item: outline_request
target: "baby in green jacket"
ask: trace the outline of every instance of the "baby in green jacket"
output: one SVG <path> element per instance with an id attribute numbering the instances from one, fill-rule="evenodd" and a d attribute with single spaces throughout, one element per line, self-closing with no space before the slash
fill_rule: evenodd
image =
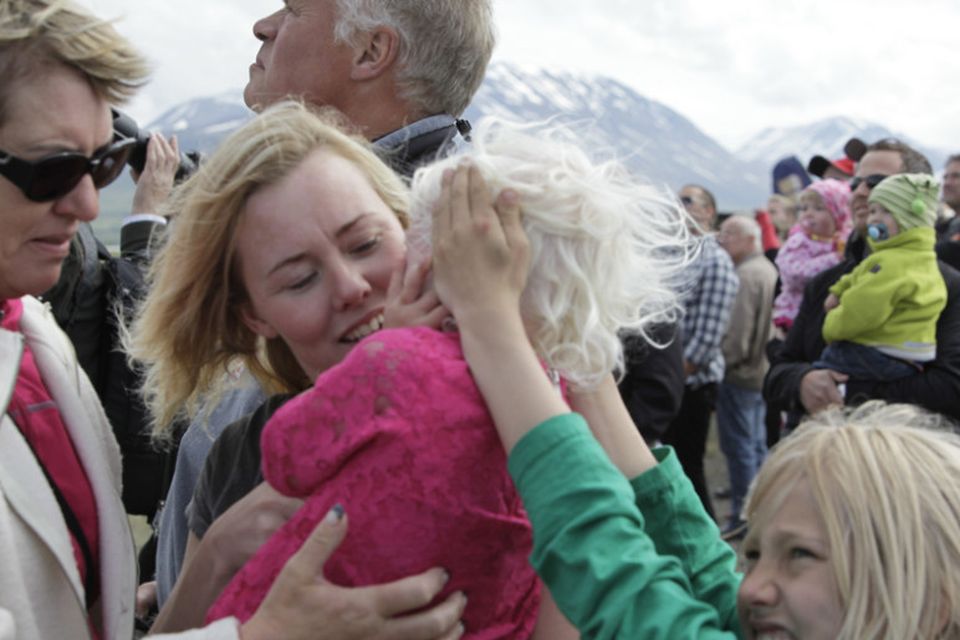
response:
<path id="1" fill-rule="evenodd" d="M 921 372 L 924 364 L 936 359 L 936 325 L 948 297 L 934 250 L 936 213 L 939 185 L 932 176 L 923 174 L 898 174 L 886 178 L 873 189 L 869 197 L 868 242 L 872 252 L 856 268 L 833 285 L 824 304 L 827 313 L 822 330 L 827 346 L 814 366 L 845 373 L 856 379 L 890 381 Z"/>

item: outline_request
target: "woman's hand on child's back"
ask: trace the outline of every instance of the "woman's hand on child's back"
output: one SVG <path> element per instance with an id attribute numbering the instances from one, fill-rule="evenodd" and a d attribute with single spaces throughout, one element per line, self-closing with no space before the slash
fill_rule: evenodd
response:
<path id="1" fill-rule="evenodd" d="M 439 604 L 424 609 L 439 593 L 448 580 L 445 572 L 438 568 L 387 584 L 350 588 L 336 586 L 324 578 L 322 567 L 346 535 L 347 521 L 342 510 L 334 509 L 313 531 L 296 554 L 289 559 L 254 616 L 241 629 L 241 640 L 265 640 L 302 638 L 340 640 L 455 640 L 463 635 L 463 627 L 459 622 L 466 604 L 466 597 L 460 591 L 452 594 Z"/>

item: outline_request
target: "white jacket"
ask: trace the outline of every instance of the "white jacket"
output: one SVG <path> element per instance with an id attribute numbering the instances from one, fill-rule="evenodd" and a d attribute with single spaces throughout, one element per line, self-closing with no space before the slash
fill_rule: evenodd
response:
<path id="1" fill-rule="evenodd" d="M 121 499 L 121 466 L 119 449 L 93 387 L 78 364 L 72 344 L 56 324 L 52 314 L 35 298 L 23 297 L 22 335 L 0 329 L 0 440 L 0 640 L 61 640 L 90 638 L 84 608 L 84 588 L 79 575 L 68 530 L 55 497 L 30 448 L 7 412 L 19 370 L 25 339 L 29 344 L 44 382 L 60 412 L 96 498 L 99 529 L 102 640 L 128 640 L 133 636 L 135 597 L 137 583 L 135 546 Z M 237 623 L 230 619 L 204 629 L 172 636 L 180 638 L 237 639 Z"/>

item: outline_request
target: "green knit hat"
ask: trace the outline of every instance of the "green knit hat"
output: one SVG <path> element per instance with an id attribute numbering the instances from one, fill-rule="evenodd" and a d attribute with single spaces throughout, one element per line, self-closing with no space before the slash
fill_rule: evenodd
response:
<path id="1" fill-rule="evenodd" d="M 936 222 L 939 190 L 939 184 L 933 176 L 926 174 L 895 174 L 884 179 L 871 191 L 868 202 L 878 203 L 888 210 L 896 221 L 901 231 L 919 227 L 933 227 Z"/>

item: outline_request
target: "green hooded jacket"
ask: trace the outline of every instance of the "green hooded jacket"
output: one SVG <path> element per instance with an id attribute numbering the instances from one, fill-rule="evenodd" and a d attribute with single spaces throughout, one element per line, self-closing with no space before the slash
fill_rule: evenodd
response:
<path id="1" fill-rule="evenodd" d="M 936 325 L 947 298 L 946 287 L 938 266 L 935 251 L 935 231 L 929 227 L 919 227 L 904 231 L 884 241 L 868 240 L 872 251 L 854 270 L 840 279 L 829 290 L 840 299 L 840 305 L 827 313 L 823 327 L 823 337 L 826 342 L 848 341 L 876 348 L 889 356 L 919 362 L 933 361 L 936 356 Z"/>

